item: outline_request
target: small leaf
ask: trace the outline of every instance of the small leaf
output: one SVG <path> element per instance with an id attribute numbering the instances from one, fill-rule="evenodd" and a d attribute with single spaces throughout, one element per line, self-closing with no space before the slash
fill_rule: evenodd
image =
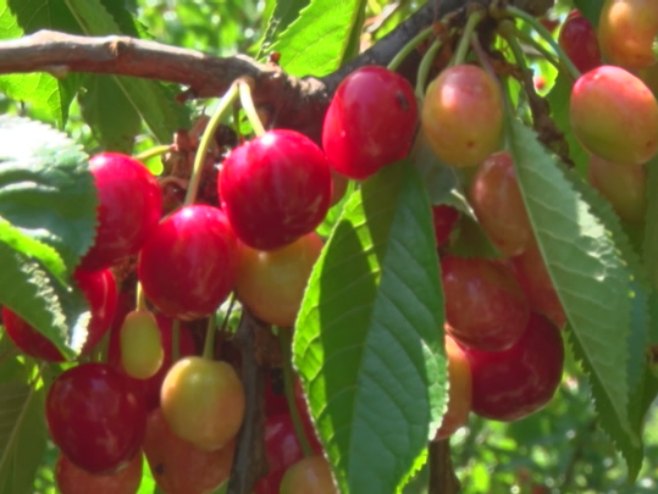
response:
<path id="1" fill-rule="evenodd" d="M 330 459 L 342 493 L 398 492 L 425 460 L 427 440 L 434 435 L 446 405 L 446 363 L 443 346 L 443 305 L 438 262 L 428 200 L 416 170 L 406 161 L 385 168 L 366 182 L 350 196 L 343 212 L 312 273 L 295 328 L 293 354 L 318 431 Z"/>
<path id="2" fill-rule="evenodd" d="M 598 26 L 599 19 L 600 15 L 603 5 L 603 0 L 574 0 L 575 5 L 587 19 L 591 22 L 594 27 Z"/>
<path id="3" fill-rule="evenodd" d="M 654 158 L 651 162 L 647 164 L 647 180 L 646 188 L 647 208 L 645 216 L 644 242 L 642 247 L 643 253 L 643 260 L 647 268 L 650 282 L 656 291 L 658 288 L 658 256 L 655 254 L 658 253 L 658 158 Z"/>
<path id="4" fill-rule="evenodd" d="M 267 0 L 265 10 L 263 16 L 267 21 L 263 36 L 259 42 L 259 52 L 269 51 L 269 47 L 279 34 L 285 31 L 292 22 L 298 17 L 301 10 L 309 4 L 310 0 Z"/>

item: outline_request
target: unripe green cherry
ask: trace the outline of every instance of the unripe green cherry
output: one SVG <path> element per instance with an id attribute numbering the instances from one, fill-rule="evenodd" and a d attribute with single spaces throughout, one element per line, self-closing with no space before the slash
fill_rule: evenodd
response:
<path id="1" fill-rule="evenodd" d="M 161 366 L 164 358 L 164 352 L 159 328 L 155 317 L 149 310 L 134 310 L 127 314 L 120 330 L 121 364 L 126 373 L 132 377 L 139 379 L 148 379 L 157 373 Z"/>

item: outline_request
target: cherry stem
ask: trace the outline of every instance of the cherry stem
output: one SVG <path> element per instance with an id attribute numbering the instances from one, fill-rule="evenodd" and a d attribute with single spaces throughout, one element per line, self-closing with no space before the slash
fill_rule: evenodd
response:
<path id="1" fill-rule="evenodd" d="M 504 9 L 508 14 L 521 19 L 527 23 L 543 38 L 547 41 L 558 57 L 561 63 L 567 70 L 574 80 L 579 78 L 581 74 L 580 72 L 556 41 L 546 27 L 543 26 L 540 21 L 521 9 L 512 6 L 508 6 Z"/>
<path id="2" fill-rule="evenodd" d="M 173 319 L 171 341 L 172 349 L 171 347 L 172 362 L 177 362 L 180 358 L 180 321 L 177 319 Z"/>
<path id="3" fill-rule="evenodd" d="M 141 282 L 138 281 L 136 285 L 136 310 L 143 311 L 148 310 L 146 299 Z"/>
<path id="4" fill-rule="evenodd" d="M 292 336 L 290 329 L 285 329 L 279 328 L 278 335 L 283 363 L 283 371 L 284 389 L 287 403 L 295 434 L 305 457 L 309 457 L 315 454 L 305 433 L 301 416 L 295 400 L 294 379 L 295 379 L 294 372 L 292 368 L 292 358 L 291 354 Z"/>
<path id="5" fill-rule="evenodd" d="M 451 65 L 459 65 L 465 60 L 469 47 L 471 36 L 477 26 L 484 17 L 484 14 L 480 9 L 471 13 L 464 28 L 461 39 L 460 39 L 454 56 Z"/>
<path id="6" fill-rule="evenodd" d="M 424 97 L 427 80 L 435 58 L 442 45 L 442 41 L 437 38 L 430 46 L 422 58 L 418 68 L 416 86 L 415 90 L 416 96 L 419 101 L 422 101 Z"/>
<path id="7" fill-rule="evenodd" d="M 231 313 L 232 313 L 236 299 L 234 293 L 231 293 L 231 298 L 230 298 L 226 313 L 222 322 L 222 324 L 220 327 L 220 332 L 222 332 L 226 331 Z"/>
<path id="8" fill-rule="evenodd" d="M 219 105 L 204 130 L 195 157 L 193 169 L 184 202 L 184 206 L 194 203 L 197 193 L 207 152 L 214 135 L 226 112 L 235 100 L 238 94 L 238 84 L 236 80 L 231 85 L 227 91 L 220 100 Z"/>
<path id="9" fill-rule="evenodd" d="M 259 116 L 253 101 L 253 98 L 251 92 L 251 84 L 246 80 L 241 78 L 238 82 L 240 102 L 251 125 L 254 131 L 257 136 L 262 136 L 266 131 Z"/>
<path id="10" fill-rule="evenodd" d="M 433 33 L 433 25 L 420 31 L 419 33 L 403 46 L 389 63 L 387 68 L 392 71 L 396 71 L 409 54 L 413 51 L 427 38 Z"/>
<path id="11" fill-rule="evenodd" d="M 501 33 L 508 36 L 514 36 L 530 45 L 536 50 L 554 66 L 559 69 L 564 67 L 561 65 L 560 60 L 555 57 L 555 55 L 548 50 L 540 43 L 531 36 L 518 29 L 512 21 L 503 21 L 500 23 Z"/>
<path id="12" fill-rule="evenodd" d="M 203 353 L 203 357 L 209 360 L 213 360 L 214 358 L 215 332 L 216 334 L 215 317 L 213 313 L 208 319 L 204 344 Z"/>
<path id="13" fill-rule="evenodd" d="M 168 152 L 172 149 L 171 144 L 163 145 L 155 146 L 134 156 L 134 160 L 135 159 L 141 162 L 145 161 L 153 157 L 159 156 Z"/>

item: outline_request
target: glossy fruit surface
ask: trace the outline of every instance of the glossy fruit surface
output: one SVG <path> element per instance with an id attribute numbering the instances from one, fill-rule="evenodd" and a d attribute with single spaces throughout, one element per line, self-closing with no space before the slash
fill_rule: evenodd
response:
<path id="1" fill-rule="evenodd" d="M 584 74 L 577 80 L 572 89 L 570 103 L 570 117 L 573 131 L 580 142 L 591 153 L 613 162 L 639 164 L 645 163 L 655 155 L 658 150 L 658 104 L 651 91 L 639 78 L 619 67 L 604 65 Z"/>
<path id="2" fill-rule="evenodd" d="M 213 492 L 224 482 L 228 479 L 231 470 L 235 448 L 235 444 L 232 440 L 224 448 L 210 452 L 202 450 L 175 435 L 171 430 L 160 409 L 155 409 L 149 414 L 146 435 L 144 442 L 144 451 L 154 478 L 160 490 L 168 494 L 208 494 Z"/>
<path id="3" fill-rule="evenodd" d="M 470 202 L 482 227 L 493 243 L 500 251 L 504 255 L 508 257 L 522 253 L 533 236 L 532 229 L 517 180 L 512 158 L 509 152 L 503 151 L 489 156 L 479 168 L 471 184 L 470 193 Z"/>
<path id="4" fill-rule="evenodd" d="M 55 478 L 60 494 L 136 494 L 142 479 L 142 454 L 138 452 L 124 468 L 110 474 L 102 474 L 94 475 L 78 467 L 63 455 L 58 458 L 55 469 Z"/>
<path id="5" fill-rule="evenodd" d="M 135 254 L 157 224 L 162 212 L 162 194 L 157 181 L 143 164 L 129 156 L 117 153 L 102 153 L 92 157 L 89 162 L 91 172 L 94 178 L 99 200 L 97 234 L 93 245 L 83 259 L 81 265 L 85 270 L 93 270 L 108 267 L 128 255 Z"/>
<path id="6" fill-rule="evenodd" d="M 466 259 L 446 255 L 441 261 L 443 287 L 445 296 L 446 318 L 450 335 L 462 344 L 487 351 L 501 350 L 512 346 L 524 332 L 530 313 L 527 300 L 511 271 L 505 266 L 494 261 L 474 258 Z"/>
<path id="7" fill-rule="evenodd" d="M 264 250 L 276 249 L 292 242 L 302 235 L 311 232 L 324 219 L 331 200 L 332 184 L 329 162 L 321 149 L 306 136 L 292 130 L 272 130 L 232 150 L 223 163 L 218 184 L 219 195 L 230 222 L 238 237 L 245 243 L 253 248 Z"/>
<path id="8" fill-rule="evenodd" d="M 591 155 L 588 170 L 588 177 L 590 184 L 598 190 L 610 203 L 622 219 L 631 222 L 639 222 L 643 220 L 646 207 L 646 191 L 647 171 L 645 166 L 639 165 L 613 163 Z"/>
<path id="9" fill-rule="evenodd" d="M 503 103 L 501 91 L 497 81 L 481 68 L 473 65 L 463 64 L 444 69 L 428 86 L 423 104 L 421 116 L 422 128 L 432 149 L 445 164 L 459 167 L 476 166 L 498 149 L 501 143 L 503 123 Z"/>
<path id="10" fill-rule="evenodd" d="M 564 350 L 559 330 L 546 319 L 539 315 L 533 313 L 523 335 L 510 349 L 499 352 L 485 352 L 463 347 L 471 367 L 473 383 L 473 411 L 484 417 L 504 421 L 518 420 L 540 409 L 549 402 L 561 381 L 564 357 Z"/>
<path id="11" fill-rule="evenodd" d="M 139 450 L 145 433 L 146 417 L 143 404 L 126 379 L 109 365 L 96 363 L 87 363 L 71 368 L 60 375 L 52 384 L 47 396 L 46 405 L 46 416 L 49 430 L 53 441 L 69 459 L 79 467 L 93 473 L 105 473 L 115 471 L 131 460 Z"/>
<path id="12" fill-rule="evenodd" d="M 120 330 L 120 350 L 122 367 L 129 376 L 139 379 L 147 379 L 155 375 L 162 365 L 164 358 L 164 351 L 160 331 L 155 315 L 147 310 L 135 310 L 127 314 Z"/>
<path id="13" fill-rule="evenodd" d="M 148 239 L 140 252 L 137 272 L 147 298 L 161 311 L 168 316 L 185 320 L 191 320 L 211 314 L 226 298 L 233 288 L 237 261 L 235 236 L 223 212 L 217 208 L 204 205 L 191 205 L 181 209 L 162 221 Z"/>
<path id="14" fill-rule="evenodd" d="M 578 10 L 572 10 L 561 29 L 558 40 L 560 45 L 579 71 L 586 72 L 602 64 L 600 50 L 596 31 L 588 19 L 582 16 Z"/>
<path id="15" fill-rule="evenodd" d="M 332 165 L 338 172 L 354 179 L 364 179 L 373 174 L 383 167 L 406 157 L 410 152 L 418 120 L 418 111 L 413 89 L 408 81 L 398 74 L 380 66 L 364 66 L 349 74 L 339 85 L 325 114 L 322 136 L 323 147 Z"/>
<path id="16" fill-rule="evenodd" d="M 451 206 L 445 205 L 436 205 L 432 207 L 432 214 L 437 247 L 443 247 L 449 242 L 450 236 L 459 219 L 459 211 Z"/>
<path id="17" fill-rule="evenodd" d="M 2 319 L 6 333 L 10 340 L 24 353 L 38 359 L 51 362 L 59 362 L 64 361 L 63 355 L 51 341 L 36 330 L 25 321 L 9 309 L 2 307 Z"/>
<path id="18" fill-rule="evenodd" d="M 607 0 L 604 4 L 599 17 L 598 35 L 601 48 L 608 62 L 632 69 L 639 69 L 646 68 L 654 64 L 656 60 L 653 50 L 654 40 L 658 34 L 658 4 L 653 0 Z"/>
<path id="19" fill-rule="evenodd" d="M 307 457 L 296 463 L 287 470 L 282 479 L 279 492 L 282 494 L 338 494 L 338 490 L 334 484 L 329 464 L 325 458 L 319 454 L 314 456 Z"/>
<path id="20" fill-rule="evenodd" d="M 472 407 L 472 382 L 470 365 L 462 348 L 447 334 L 445 340 L 446 355 L 448 360 L 448 373 L 449 385 L 448 408 L 444 415 L 441 426 L 438 431 L 435 438 L 439 440 L 444 439 L 450 436 L 458 429 L 466 424 Z"/>
<path id="21" fill-rule="evenodd" d="M 243 244 L 239 245 L 240 257 L 236 286 L 236 292 L 239 300 L 253 312 L 259 319 L 274 325 L 289 327 L 294 324 L 311 270 L 321 251 L 323 243 L 319 236 L 313 232 L 280 249 L 269 251 L 258 251 Z"/>
<path id="22" fill-rule="evenodd" d="M 161 393 L 161 409 L 173 432 L 201 449 L 209 451 L 220 449 L 233 439 L 240 427 L 244 418 L 245 398 L 243 386 L 234 369 L 227 363 L 193 356 L 184 358 L 175 363 L 168 372 L 163 383 Z"/>

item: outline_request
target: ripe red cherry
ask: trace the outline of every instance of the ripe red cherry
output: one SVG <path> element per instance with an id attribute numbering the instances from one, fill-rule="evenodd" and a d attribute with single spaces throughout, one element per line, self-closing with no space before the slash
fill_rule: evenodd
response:
<path id="1" fill-rule="evenodd" d="M 218 183 L 218 191 L 225 211 L 238 237 L 249 246 L 261 250 L 270 250 L 281 247 L 314 230 L 324 218 L 329 207 L 332 189 L 332 179 L 328 161 L 321 149 L 307 137 L 295 131 L 277 129 L 268 132 L 234 149 L 224 161 Z"/>
<path id="2" fill-rule="evenodd" d="M 442 247 L 446 245 L 453 230 L 459 219 L 459 211 L 450 206 L 444 205 L 437 205 L 432 207 L 433 222 L 437 247 Z"/>
<path id="3" fill-rule="evenodd" d="M 109 328 L 116 312 L 117 300 L 116 282 L 112 273 L 109 269 L 89 272 L 78 269 L 73 277 L 90 305 L 91 319 L 87 328 L 87 338 L 81 350 L 83 354 L 92 350 Z M 10 310 L 3 307 L 3 320 L 7 334 L 20 350 L 33 357 L 47 361 L 58 362 L 65 360 L 63 356 L 53 343 Z"/>
<path id="4" fill-rule="evenodd" d="M 339 85 L 325 114 L 322 137 L 323 147 L 334 169 L 350 178 L 364 179 L 373 174 L 382 167 L 402 159 L 408 155 L 412 146 L 418 119 L 417 105 L 413 90 L 409 82 L 401 76 L 383 67 L 375 66 L 364 66 L 349 74 Z"/>
<path id="5" fill-rule="evenodd" d="M 136 454 L 127 466 L 110 474 L 92 474 L 78 467 L 65 456 L 61 454 L 55 467 L 55 478 L 60 494 L 136 494 L 142 479 L 142 454 Z"/>
<path id="6" fill-rule="evenodd" d="M 521 338 L 509 349 L 498 352 L 485 352 L 463 347 L 471 367 L 473 390 L 473 411 L 484 417 L 504 421 L 518 420 L 539 410 L 550 401 L 560 382 L 563 368 L 564 354 L 563 345 L 559 330 L 546 319 L 539 315 L 533 313 Z"/>
<path id="7" fill-rule="evenodd" d="M 472 182 L 469 195 L 471 204 L 482 227 L 496 247 L 507 257 L 521 254 L 533 237 L 532 229 L 517 180 L 512 158 L 509 152 L 505 151 L 490 155 L 479 168 Z"/>
<path id="8" fill-rule="evenodd" d="M 601 65 L 601 55 L 598 42 L 597 35 L 592 25 L 587 18 L 583 17 L 578 10 L 571 11 L 560 32 L 558 42 L 579 71 L 586 72 L 600 65 Z"/>
<path id="9" fill-rule="evenodd" d="M 210 314 L 224 301 L 233 288 L 237 263 L 235 236 L 223 212 L 216 208 L 204 205 L 190 205 L 179 210 L 163 220 L 152 233 L 140 251 L 137 272 L 147 298 L 163 313 L 173 318 L 192 320 Z"/>
<path id="10" fill-rule="evenodd" d="M 82 269 L 91 270 L 108 267 L 126 256 L 136 253 L 159 221 L 162 211 L 162 194 L 157 181 L 143 164 L 129 156 L 117 153 L 102 153 L 90 158 L 90 171 L 94 178 L 99 202 L 97 212 L 98 224 L 94 244 L 82 260 Z"/>
<path id="11" fill-rule="evenodd" d="M 53 441 L 69 459 L 79 467 L 96 474 L 114 472 L 131 460 L 140 449 L 145 432 L 146 416 L 143 404 L 127 380 L 109 365 L 96 363 L 86 363 L 70 369 L 61 374 L 52 384 L 46 399 L 46 415 L 48 427 Z"/>
<path id="12" fill-rule="evenodd" d="M 449 334 L 459 342 L 486 351 L 500 350 L 511 347 L 524 332 L 530 313 L 527 300 L 512 273 L 506 266 L 491 260 L 471 258 L 467 259 L 447 256 L 441 260 L 442 278 L 445 297 L 446 316 Z"/>

